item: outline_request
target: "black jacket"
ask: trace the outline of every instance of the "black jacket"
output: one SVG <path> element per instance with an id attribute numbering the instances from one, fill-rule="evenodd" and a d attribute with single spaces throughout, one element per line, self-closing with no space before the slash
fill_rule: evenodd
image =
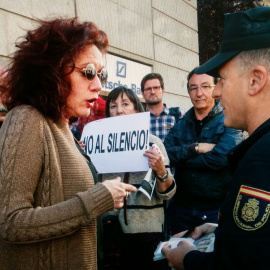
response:
<path id="1" fill-rule="evenodd" d="M 226 269 L 235 270 L 243 269 L 247 270 L 250 269 L 266 270 L 270 269 L 270 261 L 269 257 L 270 245 L 270 221 L 269 217 L 270 213 L 270 119 L 262 125 L 248 138 L 239 145 L 229 156 L 229 161 L 233 176 L 232 185 L 224 205 L 221 210 L 221 217 L 216 234 L 215 248 L 213 253 L 207 254 L 196 251 L 192 251 L 185 256 L 184 262 L 186 270 L 193 269 Z"/>

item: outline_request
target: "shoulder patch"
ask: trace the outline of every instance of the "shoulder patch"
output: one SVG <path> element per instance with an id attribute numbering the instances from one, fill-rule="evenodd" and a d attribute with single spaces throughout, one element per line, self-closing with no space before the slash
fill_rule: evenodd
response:
<path id="1" fill-rule="evenodd" d="M 233 215 L 236 224 L 242 229 L 247 231 L 256 230 L 263 226 L 269 218 L 270 210 L 270 192 L 261 190 L 255 188 L 242 185 L 240 188 L 234 207 Z"/>

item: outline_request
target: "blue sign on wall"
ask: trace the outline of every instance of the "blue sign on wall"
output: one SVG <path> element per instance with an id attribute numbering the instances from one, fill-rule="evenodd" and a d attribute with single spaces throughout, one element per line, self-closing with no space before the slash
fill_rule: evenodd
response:
<path id="1" fill-rule="evenodd" d="M 116 76 L 124 78 L 126 78 L 126 63 L 118 61 L 117 62 L 117 69 Z"/>
<path id="2" fill-rule="evenodd" d="M 151 66 L 145 65 L 134 61 L 110 54 L 107 54 L 106 59 L 106 67 L 108 71 L 108 80 L 106 85 L 102 88 L 109 91 L 115 88 L 120 86 L 124 86 L 133 90 L 137 95 L 141 95 L 141 90 L 140 85 L 141 81 L 144 76 L 152 71 Z"/>

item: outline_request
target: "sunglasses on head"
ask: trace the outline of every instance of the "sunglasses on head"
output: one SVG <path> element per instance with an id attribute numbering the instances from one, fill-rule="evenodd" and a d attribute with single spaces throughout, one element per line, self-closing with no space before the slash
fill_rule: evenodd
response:
<path id="1" fill-rule="evenodd" d="M 82 74 L 90 81 L 91 81 L 95 78 L 96 74 L 100 80 L 102 85 L 106 84 L 107 82 L 108 77 L 108 73 L 106 69 L 107 68 L 101 68 L 103 69 L 99 72 L 97 72 L 95 66 L 92 64 L 88 64 L 86 67 L 81 69 L 82 68 L 75 67 L 73 68 L 80 69 Z"/>

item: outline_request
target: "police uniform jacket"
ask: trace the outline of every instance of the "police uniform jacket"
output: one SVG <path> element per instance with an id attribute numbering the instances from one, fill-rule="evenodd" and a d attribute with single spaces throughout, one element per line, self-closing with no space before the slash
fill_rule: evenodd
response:
<path id="1" fill-rule="evenodd" d="M 216 235 L 215 248 L 213 253 L 208 254 L 195 251 L 190 252 L 185 256 L 184 261 L 185 269 L 228 269 L 232 270 L 241 269 L 270 269 L 269 249 L 270 245 L 270 218 L 269 220 L 270 209 L 270 119 L 263 124 L 248 138 L 237 147 L 234 151 L 229 154 L 229 162 L 233 176 L 232 186 L 221 212 L 221 216 L 218 229 L 216 231 Z"/>

